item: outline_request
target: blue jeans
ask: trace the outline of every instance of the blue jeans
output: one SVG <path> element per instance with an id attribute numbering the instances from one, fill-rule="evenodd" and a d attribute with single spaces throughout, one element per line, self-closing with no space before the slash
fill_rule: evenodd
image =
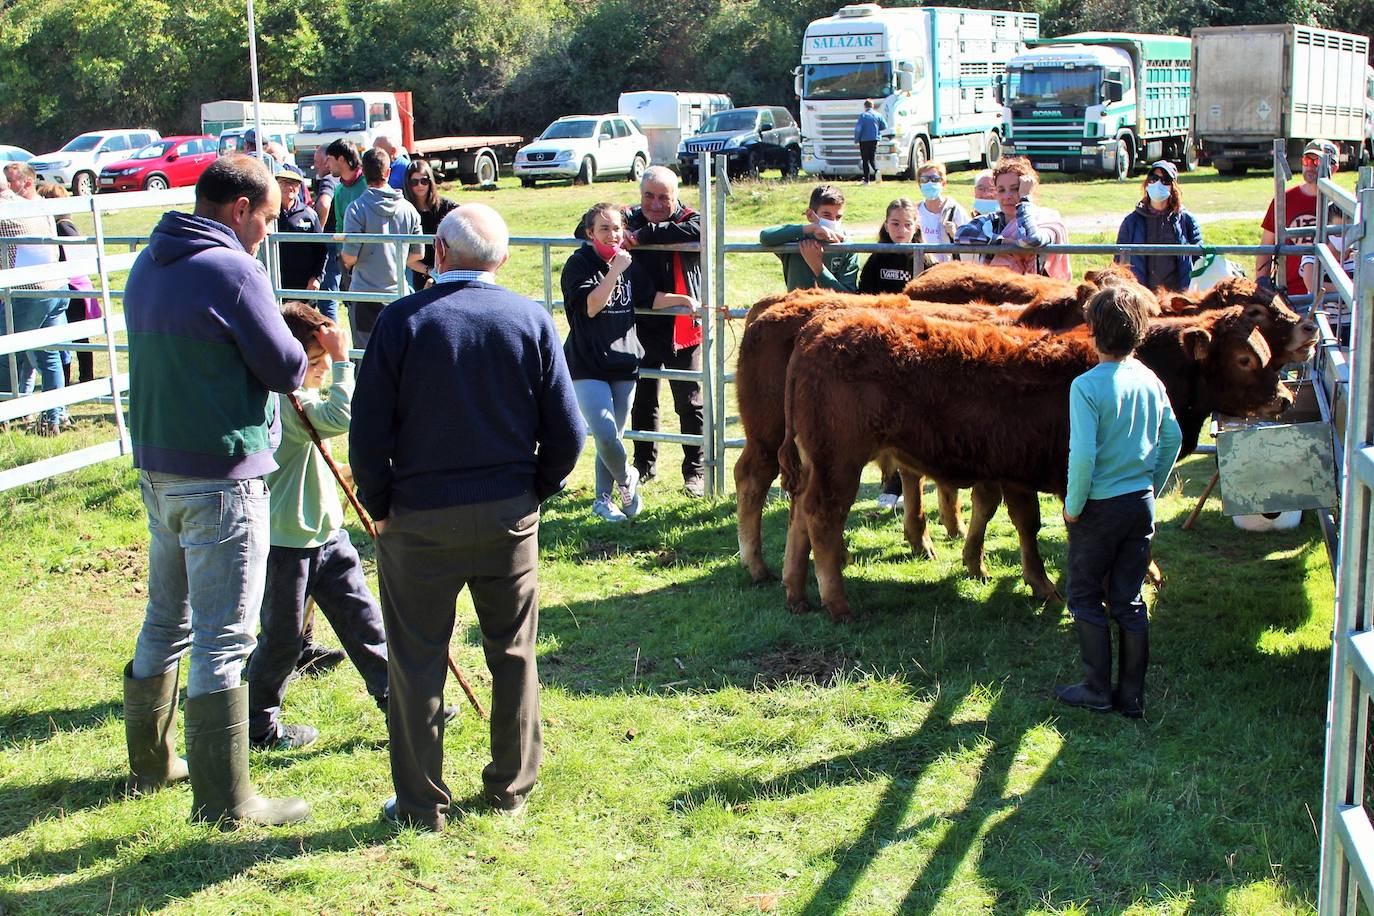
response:
<path id="1" fill-rule="evenodd" d="M 1154 499 L 1152 490 L 1147 489 L 1100 500 L 1088 500 L 1077 521 L 1069 525 L 1068 566 L 1068 607 L 1074 619 L 1105 628 L 1109 626 L 1103 603 L 1123 631 L 1147 631 L 1149 622 L 1141 591 L 1150 564 L 1150 546 L 1154 530 Z"/>
<path id="2" fill-rule="evenodd" d="M 191 697 L 240 686 L 243 661 L 252 652 L 264 588 L 270 534 L 268 489 L 261 478 L 238 480 L 196 478 L 141 470 L 140 488 L 147 514 L 150 535 L 148 601 L 133 660 L 134 678 L 156 677 L 174 668 L 190 648 L 186 696 Z"/>
<path id="3" fill-rule="evenodd" d="M 19 394 L 24 395 L 33 392 L 33 375 L 36 368 L 43 391 L 60 390 L 65 384 L 61 350 L 32 350 L 15 354 Z M 66 311 L 69 300 L 65 297 L 45 298 L 17 298 L 13 300 L 14 332 L 18 333 L 66 323 Z M 0 389 L 9 392 L 9 357 L 5 356 L 0 367 Z M 66 416 L 65 408 L 51 408 L 43 412 L 44 419 L 52 423 Z"/>
<path id="4" fill-rule="evenodd" d="M 596 448 L 595 486 L 598 497 L 610 494 L 614 483 L 627 481 L 629 458 L 622 439 L 629 416 L 636 384 L 634 380 L 609 382 L 593 379 L 577 379 L 572 382 L 580 411 L 594 440 Z"/>
<path id="5" fill-rule="evenodd" d="M 341 529 L 324 545 L 307 549 L 272 545 L 268 555 L 260 637 L 247 672 L 250 702 L 250 737 L 271 739 L 280 735 L 280 712 L 287 685 L 301 652 L 306 600 L 312 597 L 334 630 L 349 657 L 362 676 L 369 693 L 384 710 L 388 697 L 387 648 L 379 605 L 368 588 L 362 564 L 346 530 Z"/>
<path id="6" fill-rule="evenodd" d="M 327 244 L 327 254 L 320 286 L 320 291 L 339 291 L 342 269 L 339 244 Z M 338 318 L 339 304 L 338 300 L 316 300 L 312 302 L 321 313 L 337 323 Z"/>

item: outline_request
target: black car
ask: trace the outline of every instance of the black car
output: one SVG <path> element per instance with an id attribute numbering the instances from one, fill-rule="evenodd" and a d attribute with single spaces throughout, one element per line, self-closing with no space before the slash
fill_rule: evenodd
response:
<path id="1" fill-rule="evenodd" d="M 732 177 L 742 176 L 755 177 L 763 169 L 778 168 L 785 178 L 798 175 L 801 163 L 800 130 L 792 115 L 785 108 L 776 106 L 754 106 L 720 111 L 712 114 L 699 130 L 681 143 L 677 152 L 680 174 L 688 184 L 696 179 L 698 172 L 697 157 L 703 153 L 712 157 L 723 152 L 729 156 L 729 172 Z"/>

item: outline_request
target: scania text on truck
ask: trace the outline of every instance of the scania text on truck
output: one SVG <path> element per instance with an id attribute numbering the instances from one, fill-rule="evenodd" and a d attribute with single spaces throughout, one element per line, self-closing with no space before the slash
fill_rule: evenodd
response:
<path id="1" fill-rule="evenodd" d="M 1189 130 L 1189 100 L 1192 89 L 1190 41 L 1187 37 L 1128 33 L 1085 32 L 1031 42 L 1032 48 L 1010 59 L 999 87 L 1009 151 L 1028 158 L 1038 170 L 1113 174 L 1120 180 L 1126 180 L 1137 165 L 1167 158 L 1188 172 L 1198 165 Z"/>
<path id="2" fill-rule="evenodd" d="M 1339 146 L 1342 162 L 1357 161 L 1368 139 L 1365 118 L 1368 95 L 1369 39 L 1364 36 L 1294 24 L 1196 28 L 1192 31 L 1194 66 L 1197 76 L 1193 105 L 1194 130 L 1201 156 L 1224 174 L 1241 174 L 1249 167 L 1268 168 L 1273 163 L 1273 140 L 1283 138 L 1290 164 L 1296 167 L 1305 143 L 1317 138 L 1329 139 Z"/>
<path id="3" fill-rule="evenodd" d="M 845 6 L 834 15 L 811 22 L 804 33 L 801 66 L 794 71 L 796 93 L 800 97 L 803 169 L 814 175 L 855 176 L 861 174 L 859 151 L 852 132 L 865 100 L 871 100 L 889 127 L 877 146 L 876 163 L 881 174 L 912 176 L 925 161 L 993 163 L 1002 156 L 1001 109 L 994 96 L 993 81 L 1003 70 L 1006 59 L 1025 49 L 1026 41 L 1039 35 L 1037 14 L 937 7 L 885 8 L 870 3 Z"/>
<path id="4" fill-rule="evenodd" d="M 296 164 L 309 176 L 314 176 L 314 151 L 339 139 L 349 140 L 365 149 L 371 148 L 378 137 L 384 135 L 416 157 L 427 160 L 437 175 L 447 178 L 455 177 L 465 185 L 495 185 L 501 162 L 510 162 L 524 138 L 517 136 L 483 136 L 416 139 L 414 135 L 415 120 L 411 91 L 371 91 L 308 96 L 299 99 L 297 115 L 299 123 L 295 149 Z"/>

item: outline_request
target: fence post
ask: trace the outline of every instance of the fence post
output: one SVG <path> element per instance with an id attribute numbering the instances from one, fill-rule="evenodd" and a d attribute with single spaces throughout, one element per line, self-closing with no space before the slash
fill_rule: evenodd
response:
<path id="1" fill-rule="evenodd" d="M 109 363 L 109 376 L 112 408 L 119 441 L 121 454 L 131 453 L 131 441 L 127 432 L 124 414 L 124 403 L 120 393 L 118 380 L 119 372 L 114 329 L 112 325 L 112 308 L 105 248 L 102 213 L 98 204 L 99 198 L 94 195 L 89 199 L 96 242 L 96 256 L 102 303 L 102 318 L 106 343 L 106 352 Z"/>
<path id="2" fill-rule="evenodd" d="M 12 397 L 20 397 L 17 366 L 19 353 L 5 355 L 7 363 L 9 379 L 9 390 Z M 5 334 L 11 334 L 15 333 L 13 313 L 12 287 L 6 286 L 3 291 L 3 300 L 5 327 Z"/>
<path id="3" fill-rule="evenodd" d="M 1275 245 L 1280 246 L 1287 244 L 1286 184 L 1287 164 L 1286 144 L 1282 138 L 1276 138 L 1273 142 L 1274 172 L 1275 194 L 1273 203 L 1274 209 Z M 1275 280 L 1275 286 L 1282 289 L 1287 293 L 1292 293 L 1287 288 L 1286 255 L 1275 255 L 1271 256 Z"/>
<path id="4" fill-rule="evenodd" d="M 715 451 L 715 395 L 712 383 L 712 348 L 714 343 L 710 315 L 703 315 L 702 325 L 701 364 L 699 380 L 703 410 L 702 448 L 705 494 L 710 499 L 716 495 L 716 482 L 718 474 Z M 710 248 L 714 234 L 711 218 L 712 204 L 711 157 L 704 153 L 698 156 L 699 201 L 701 220 L 701 234 L 699 242 L 699 258 L 701 266 L 701 294 L 703 299 L 709 299 L 714 277 Z"/>
<path id="5" fill-rule="evenodd" d="M 408 278 L 407 253 L 410 243 L 402 241 L 395 242 L 397 271 L 397 298 L 408 295 L 411 291 Z"/>
<path id="6" fill-rule="evenodd" d="M 551 315 L 553 310 L 553 295 L 551 245 L 545 242 L 541 245 L 542 253 L 543 285 L 544 291 L 544 306 Z"/>
<path id="7" fill-rule="evenodd" d="M 279 304 L 282 297 L 279 292 L 281 287 L 280 244 L 278 240 L 278 233 L 273 232 L 267 235 L 264 241 L 266 246 L 265 255 L 265 265 L 268 273 L 269 283 Z"/>
<path id="8" fill-rule="evenodd" d="M 717 461 L 717 491 L 722 494 L 726 491 L 727 455 L 725 444 L 729 415 L 727 389 L 725 382 L 726 350 L 725 345 L 727 314 L 725 247 L 726 237 L 726 201 L 728 188 L 728 155 L 721 154 L 716 157 L 717 174 L 726 176 L 727 180 L 717 182 L 715 201 L 714 242 L 710 256 L 714 258 L 714 286 L 712 298 L 715 341 L 713 374 L 716 402 L 713 445 Z"/>

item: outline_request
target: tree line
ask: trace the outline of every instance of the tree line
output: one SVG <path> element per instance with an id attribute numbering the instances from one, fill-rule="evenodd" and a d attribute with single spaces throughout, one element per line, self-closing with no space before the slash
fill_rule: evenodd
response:
<path id="1" fill-rule="evenodd" d="M 794 108 L 791 69 L 797 64 L 802 33 L 808 21 L 833 13 L 843 0 L 684 0 L 649 7 L 636 0 L 371 0 L 362 4 L 321 3 L 316 0 L 256 0 L 255 9 L 262 99 L 290 102 L 305 94 L 356 89 L 411 89 L 415 94 L 418 137 L 496 131 L 532 136 L 560 114 L 614 110 L 619 92 L 638 89 L 673 89 L 726 92 L 739 104 L 786 104 Z M 44 152 L 83 130 L 120 126 L 149 126 L 168 134 L 198 132 L 201 102 L 250 96 L 245 0 L 4 0 L 0 17 L 0 141 Z M 1010 3 L 953 1 L 944 5 L 999 6 L 1039 13 L 1044 36 L 1096 28 L 1186 34 L 1195 26 L 1275 22 L 1308 23 L 1374 36 L 1374 4 L 1366 0 L 1160 0 L 1146 5 L 1113 0 L 1014 0 Z"/>

